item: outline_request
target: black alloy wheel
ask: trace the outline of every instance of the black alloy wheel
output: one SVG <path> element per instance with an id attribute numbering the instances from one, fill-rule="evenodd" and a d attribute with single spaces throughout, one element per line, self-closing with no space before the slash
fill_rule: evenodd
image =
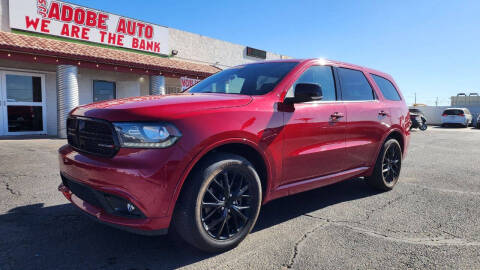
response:
<path id="1" fill-rule="evenodd" d="M 219 240 L 224 240 L 232 238 L 241 231 L 252 217 L 251 204 L 251 196 L 249 192 L 251 183 L 246 180 L 247 176 L 241 171 L 233 169 L 230 169 L 219 172 L 210 183 L 205 192 L 201 204 L 201 219 L 203 227 L 210 236 Z"/>
<path id="2" fill-rule="evenodd" d="M 203 251 L 213 253 L 225 251 L 235 247 L 249 234 L 256 222 L 260 209 L 262 197 L 262 188 L 260 179 L 254 167 L 248 160 L 241 156 L 229 153 L 212 153 L 203 159 L 190 174 L 190 179 L 183 184 L 182 191 L 178 200 L 172 221 L 171 234 L 175 239 L 177 235 L 186 242 Z"/>
<path id="3" fill-rule="evenodd" d="M 400 172 L 401 160 L 401 154 L 399 150 L 396 146 L 395 144 L 391 144 L 385 152 L 382 165 L 382 174 L 384 179 L 387 183 L 391 183 L 397 180 L 399 176 Z"/>
<path id="4" fill-rule="evenodd" d="M 392 189 L 398 181 L 400 174 L 401 170 L 402 158 L 402 151 L 401 147 L 399 143 L 396 139 L 388 139 L 384 144 L 378 156 L 372 175 L 366 178 L 368 184 L 374 188 L 380 190 L 384 191 L 388 191 Z"/>

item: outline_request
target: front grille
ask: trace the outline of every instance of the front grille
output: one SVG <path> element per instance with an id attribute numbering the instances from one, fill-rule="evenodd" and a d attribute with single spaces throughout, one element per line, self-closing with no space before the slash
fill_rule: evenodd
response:
<path id="1" fill-rule="evenodd" d="M 108 122 L 95 119 L 75 117 L 71 117 L 67 119 L 67 135 L 68 143 L 74 148 L 79 151 L 95 155 L 106 157 L 113 157 L 119 149 L 116 143 L 116 136 L 112 125 Z"/>
<path id="2" fill-rule="evenodd" d="M 62 175 L 62 181 L 65 186 L 69 188 L 72 193 L 82 200 L 98 208 L 103 208 L 102 205 L 95 194 L 95 191 L 85 185 L 80 184 L 76 182 L 70 180 Z"/>

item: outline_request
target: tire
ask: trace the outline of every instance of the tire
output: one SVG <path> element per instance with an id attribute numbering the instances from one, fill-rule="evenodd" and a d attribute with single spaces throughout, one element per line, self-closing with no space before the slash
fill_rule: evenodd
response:
<path id="1" fill-rule="evenodd" d="M 426 124 L 422 124 L 419 128 L 420 130 L 425 131 L 427 129 L 427 125 Z"/>
<path id="2" fill-rule="evenodd" d="M 195 169 L 191 175 L 190 181 L 185 183 L 181 194 L 177 203 L 172 222 L 175 234 L 180 236 L 184 241 L 205 252 L 214 253 L 222 252 L 236 247 L 249 233 L 256 223 L 261 205 L 262 194 L 261 181 L 253 165 L 246 159 L 237 155 L 225 153 L 216 153 L 209 156 Z"/>
<path id="3" fill-rule="evenodd" d="M 373 172 L 371 176 L 367 177 L 367 183 L 372 187 L 379 190 L 383 191 L 387 191 L 392 190 L 395 185 L 398 181 L 401 169 L 402 159 L 402 154 L 401 147 L 397 140 L 393 139 L 389 139 L 383 145 L 377 158 Z M 384 167 L 388 167 L 386 168 L 391 170 L 384 173 Z M 395 151 L 393 156 L 391 151 Z"/>

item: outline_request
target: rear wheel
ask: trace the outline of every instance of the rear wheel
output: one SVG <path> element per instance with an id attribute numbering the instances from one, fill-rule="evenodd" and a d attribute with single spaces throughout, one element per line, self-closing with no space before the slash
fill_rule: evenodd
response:
<path id="1" fill-rule="evenodd" d="M 251 163 L 247 160 L 240 156 L 224 153 L 218 153 L 209 157 L 194 171 L 190 182 L 186 184 L 177 205 L 173 222 L 174 229 L 181 238 L 198 249 L 208 252 L 221 252 L 237 246 L 248 234 L 254 226 L 259 213 L 261 202 L 261 183 L 258 175 Z"/>
<path id="2" fill-rule="evenodd" d="M 400 175 L 402 159 L 402 153 L 400 145 L 397 140 L 393 139 L 388 139 L 384 144 L 380 152 L 375 165 L 374 170 L 371 176 L 367 177 L 368 184 L 376 189 L 387 191 L 391 190 L 394 187 L 398 180 Z"/>

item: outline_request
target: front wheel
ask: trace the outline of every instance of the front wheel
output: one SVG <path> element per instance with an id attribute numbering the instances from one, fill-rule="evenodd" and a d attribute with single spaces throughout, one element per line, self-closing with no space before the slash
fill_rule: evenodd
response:
<path id="1" fill-rule="evenodd" d="M 420 130 L 425 131 L 427 129 L 427 125 L 428 124 L 424 123 L 420 126 Z"/>
<path id="2" fill-rule="evenodd" d="M 201 250 L 208 252 L 221 252 L 237 246 L 248 234 L 254 226 L 260 210 L 262 194 L 261 183 L 259 177 L 252 164 L 241 156 L 225 153 L 216 153 L 206 158 L 192 173 L 190 181 L 186 182 L 175 211 L 173 223 L 174 230 L 183 240 Z"/>
<path id="3" fill-rule="evenodd" d="M 388 139 L 384 144 L 380 152 L 375 165 L 374 170 L 371 176 L 367 177 L 367 181 L 369 185 L 376 189 L 384 191 L 388 191 L 393 189 L 399 178 L 401 169 L 402 157 L 402 151 L 400 145 L 397 140 L 393 139 Z"/>

